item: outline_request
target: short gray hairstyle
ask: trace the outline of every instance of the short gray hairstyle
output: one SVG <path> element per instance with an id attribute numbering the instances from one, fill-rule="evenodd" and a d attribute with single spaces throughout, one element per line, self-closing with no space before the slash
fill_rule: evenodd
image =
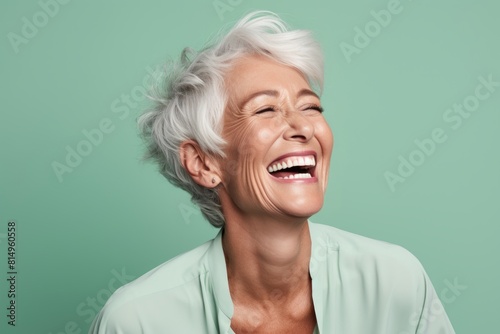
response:
<path id="1" fill-rule="evenodd" d="M 263 55 L 300 71 L 307 79 L 311 87 L 320 95 L 323 87 L 323 58 L 320 46 L 312 37 L 310 31 L 300 30 L 291 30 L 276 14 L 266 11 L 257 11 L 246 15 L 227 32 L 219 34 L 216 40 L 198 52 L 188 48 L 184 49 L 179 60 L 166 65 L 157 78 L 150 96 L 154 105 L 138 118 L 138 122 L 141 134 L 147 145 L 146 158 L 154 160 L 158 163 L 161 174 L 174 185 L 186 191 L 192 196 L 191 200 L 198 206 L 206 219 L 215 227 L 223 227 L 225 222 L 217 189 L 208 189 L 196 184 L 181 164 L 179 151 L 181 143 L 187 140 L 195 140 L 204 152 L 213 156 L 224 157 L 225 140 L 221 137 L 224 112 L 228 99 L 224 83 L 224 76 L 234 62 L 241 57 L 251 55 Z"/>

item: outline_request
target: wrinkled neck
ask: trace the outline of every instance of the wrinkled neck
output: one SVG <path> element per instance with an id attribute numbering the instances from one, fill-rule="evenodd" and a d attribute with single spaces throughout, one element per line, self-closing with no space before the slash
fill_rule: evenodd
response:
<path id="1" fill-rule="evenodd" d="M 229 285 L 233 297 L 242 295 L 246 298 L 254 299 L 260 301 L 274 298 L 278 295 L 282 297 L 310 290 L 309 264 L 311 243 L 307 221 L 299 222 L 283 222 L 270 220 L 265 222 L 248 222 L 230 221 L 226 223 L 222 239 L 227 268 Z"/>

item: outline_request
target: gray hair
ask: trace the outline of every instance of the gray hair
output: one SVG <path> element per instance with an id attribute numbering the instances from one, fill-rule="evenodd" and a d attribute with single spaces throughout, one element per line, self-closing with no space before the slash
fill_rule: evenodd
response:
<path id="1" fill-rule="evenodd" d="M 154 160 L 158 163 L 161 174 L 174 185 L 186 191 L 192 196 L 191 200 L 198 206 L 206 219 L 215 227 L 223 227 L 225 222 L 217 189 L 204 188 L 193 181 L 180 162 L 179 148 L 182 142 L 188 140 L 195 140 L 204 152 L 213 156 L 224 157 L 223 149 L 226 141 L 221 137 L 223 115 L 227 102 L 227 96 L 224 86 L 224 74 L 228 71 L 235 60 L 247 55 L 263 55 L 300 71 L 308 80 L 310 85 L 319 95 L 323 87 L 323 58 L 320 46 L 312 37 L 310 32 L 302 30 L 291 30 L 274 12 L 258 11 L 246 15 L 225 34 L 220 34 L 213 43 L 198 52 L 185 47 L 179 61 L 168 64 L 156 79 L 158 83 L 154 84 L 150 97 L 153 101 L 154 105 L 138 118 L 138 122 L 141 133 L 147 145 L 146 158 Z"/>

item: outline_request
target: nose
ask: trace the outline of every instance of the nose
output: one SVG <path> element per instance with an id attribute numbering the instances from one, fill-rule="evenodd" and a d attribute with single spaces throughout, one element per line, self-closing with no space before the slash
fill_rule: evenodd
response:
<path id="1" fill-rule="evenodd" d="M 287 128 L 284 133 L 285 139 L 292 141 L 307 142 L 313 137 L 314 133 L 314 129 L 313 125 L 309 119 L 305 116 L 301 114 L 301 111 L 291 111 L 293 112 L 288 112 L 286 116 Z"/>

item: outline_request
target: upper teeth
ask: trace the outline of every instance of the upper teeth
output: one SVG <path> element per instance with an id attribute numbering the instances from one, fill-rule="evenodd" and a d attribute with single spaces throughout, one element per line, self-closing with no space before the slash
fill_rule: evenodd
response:
<path id="1" fill-rule="evenodd" d="M 272 165 L 268 167 L 268 171 L 271 173 L 280 170 L 297 166 L 315 166 L 316 162 L 314 156 L 310 155 L 312 156 L 296 156 L 285 158 L 284 160 L 277 162 L 273 163 Z"/>

